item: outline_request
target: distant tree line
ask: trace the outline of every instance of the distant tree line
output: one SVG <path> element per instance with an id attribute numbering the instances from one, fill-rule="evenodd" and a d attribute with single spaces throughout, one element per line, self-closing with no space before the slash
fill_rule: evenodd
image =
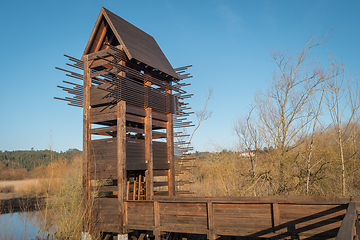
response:
<path id="1" fill-rule="evenodd" d="M 41 168 L 42 166 L 46 166 L 53 162 L 61 161 L 70 161 L 75 158 L 82 155 L 82 151 L 75 149 L 70 149 L 64 152 L 58 152 L 47 150 L 27 150 L 5 151 L 0 151 L 0 180 L 16 180 L 31 177 L 30 171 Z"/>

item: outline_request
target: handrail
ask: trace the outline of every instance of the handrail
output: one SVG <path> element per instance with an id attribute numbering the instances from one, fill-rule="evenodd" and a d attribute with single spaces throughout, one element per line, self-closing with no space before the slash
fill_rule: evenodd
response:
<path id="1" fill-rule="evenodd" d="M 355 239 L 359 240 L 360 234 L 359 222 L 358 217 L 358 212 L 356 209 L 356 203 L 351 201 L 348 205 L 347 211 L 344 218 L 342 222 L 336 238 L 336 240 L 351 240 Z"/>

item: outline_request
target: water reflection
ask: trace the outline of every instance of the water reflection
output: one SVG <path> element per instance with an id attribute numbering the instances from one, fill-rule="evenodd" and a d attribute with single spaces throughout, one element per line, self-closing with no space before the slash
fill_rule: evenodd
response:
<path id="1" fill-rule="evenodd" d="M 40 231 L 39 220 L 41 217 L 41 211 L 34 211 L 32 212 L 20 212 L 5 214 L 0 215 L 0 240 L 6 239 L 23 240 L 27 240 L 49 239 L 47 236 Z"/>

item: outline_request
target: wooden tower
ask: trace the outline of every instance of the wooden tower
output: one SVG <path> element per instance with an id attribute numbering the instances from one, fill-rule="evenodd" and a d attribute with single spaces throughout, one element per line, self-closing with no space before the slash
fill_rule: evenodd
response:
<path id="1" fill-rule="evenodd" d="M 154 196 L 175 196 L 174 127 L 184 127 L 189 126 L 189 122 L 184 121 L 189 114 L 183 111 L 189 109 L 182 100 L 189 97 L 181 87 L 188 85 L 178 81 L 192 76 L 183 73 L 189 66 L 176 69 L 172 67 L 153 37 L 106 9 L 102 8 L 96 22 L 87 44 L 81 60 L 65 55 L 74 63 L 67 65 L 83 70 L 83 74 L 61 69 L 67 72 L 68 76 L 78 79 L 83 79 L 83 85 L 64 81 L 74 87 L 59 87 L 75 96 L 71 98 L 56 98 L 70 102 L 69 105 L 83 107 L 83 187 L 87 214 L 93 219 L 97 219 L 96 226 L 101 232 L 116 232 L 124 235 L 124 200 L 153 200 Z M 91 224 L 85 220 L 85 231 L 89 230 Z M 115 221 L 101 221 L 110 218 Z"/>

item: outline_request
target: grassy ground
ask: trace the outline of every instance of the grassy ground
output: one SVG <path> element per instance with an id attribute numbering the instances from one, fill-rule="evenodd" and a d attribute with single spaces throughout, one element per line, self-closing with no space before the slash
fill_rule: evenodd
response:
<path id="1" fill-rule="evenodd" d="M 21 197 L 25 197 L 40 196 L 43 190 L 41 186 L 44 185 L 44 179 L 28 179 L 26 180 L 18 180 L 4 181 L 0 181 L 0 199 L 8 199 Z"/>

